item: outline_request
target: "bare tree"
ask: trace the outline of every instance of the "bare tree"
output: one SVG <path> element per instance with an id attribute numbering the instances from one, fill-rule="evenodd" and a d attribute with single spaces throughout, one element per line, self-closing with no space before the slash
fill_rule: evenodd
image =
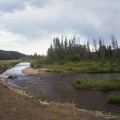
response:
<path id="1" fill-rule="evenodd" d="M 113 34 L 111 37 L 112 46 L 113 50 L 116 50 L 118 48 L 118 44 L 117 40 L 114 36 Z"/>
<path id="2" fill-rule="evenodd" d="M 87 45 L 87 59 L 90 59 L 91 54 L 90 51 L 90 45 L 89 40 L 88 38 Z"/>
<path id="3" fill-rule="evenodd" d="M 113 49 L 112 56 L 115 57 L 117 56 L 118 48 L 118 44 L 117 40 L 114 36 L 113 34 L 111 37 L 112 47 Z"/>
<path id="4" fill-rule="evenodd" d="M 97 50 L 97 44 L 96 39 L 93 39 L 93 44 L 95 53 Z"/>

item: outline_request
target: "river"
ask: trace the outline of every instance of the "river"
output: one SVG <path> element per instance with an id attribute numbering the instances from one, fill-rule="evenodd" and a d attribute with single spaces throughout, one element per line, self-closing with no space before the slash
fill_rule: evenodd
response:
<path id="1" fill-rule="evenodd" d="M 120 105 L 111 105 L 106 102 L 107 101 L 107 97 L 112 94 L 113 95 L 120 95 L 120 91 L 112 91 L 106 92 L 91 90 L 75 90 L 71 85 L 75 78 L 85 78 L 91 80 L 106 80 L 112 78 L 120 78 L 120 74 L 118 73 L 100 73 L 95 74 L 81 73 L 76 73 L 72 74 L 66 73 L 47 73 L 35 75 L 28 75 L 28 76 L 22 73 L 21 70 L 29 66 L 30 66 L 30 64 L 26 62 L 23 62 L 18 64 L 13 68 L 8 70 L 1 75 L 2 77 L 7 78 L 7 76 L 12 74 L 12 75 L 16 74 L 18 77 L 14 79 L 7 79 L 9 85 L 13 86 L 14 87 L 18 87 L 22 88 L 31 93 L 37 94 L 38 95 L 43 96 L 51 100 L 64 103 L 74 103 L 78 108 L 96 111 L 119 112 L 117 111 L 120 111 Z"/>

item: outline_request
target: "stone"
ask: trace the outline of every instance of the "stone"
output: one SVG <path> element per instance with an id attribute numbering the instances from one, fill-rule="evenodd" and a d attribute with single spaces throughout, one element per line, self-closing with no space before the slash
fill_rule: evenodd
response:
<path id="1" fill-rule="evenodd" d="M 17 75 L 10 75 L 9 74 L 8 79 L 12 79 L 17 78 Z"/>

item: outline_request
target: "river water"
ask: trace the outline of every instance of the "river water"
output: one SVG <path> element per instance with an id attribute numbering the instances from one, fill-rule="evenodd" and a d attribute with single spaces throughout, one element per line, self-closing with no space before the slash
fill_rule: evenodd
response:
<path id="1" fill-rule="evenodd" d="M 14 83 L 14 82 L 16 79 L 11 80 L 6 78 L 10 77 L 8 76 L 13 75 L 17 76 L 17 78 L 22 79 L 20 78 L 27 76 L 21 71 L 27 67 L 30 67 L 30 63 L 28 62 L 20 62 L 19 64 L 15 65 L 16 66 L 12 68 L 7 70 L 2 74 L 0 76 L 1 77 L 7 79 L 8 82 L 7 83 L 13 87 L 21 87 Z"/>
<path id="2" fill-rule="evenodd" d="M 7 79 L 9 85 L 13 86 L 14 87 L 20 87 L 24 89 L 29 92 L 42 96 L 43 96 L 51 100 L 64 103 L 66 102 L 69 103 L 75 103 L 75 104 L 78 108 L 96 111 L 101 111 L 116 112 L 120 111 L 120 105 L 111 105 L 106 102 L 107 101 L 107 97 L 112 94 L 113 95 L 120 95 L 120 91 L 116 91 L 104 92 L 92 90 L 75 90 L 71 85 L 75 78 L 85 78 L 91 80 L 107 80 L 113 78 L 120 78 L 120 74 L 118 73 L 101 73 L 103 74 L 96 73 L 98 74 L 78 73 L 71 74 L 65 73 L 47 73 L 35 75 L 30 75 L 28 76 L 22 73 L 21 70 L 29 66 L 30 66 L 30 64 L 26 62 L 17 64 L 14 68 L 8 70 L 1 75 L 2 77 L 7 78 L 8 75 L 13 74 L 11 75 L 17 74 L 18 77 L 14 79 Z"/>

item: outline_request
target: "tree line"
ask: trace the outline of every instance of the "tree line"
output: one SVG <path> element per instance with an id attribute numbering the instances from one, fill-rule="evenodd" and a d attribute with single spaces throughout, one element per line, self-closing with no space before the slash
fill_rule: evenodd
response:
<path id="1" fill-rule="evenodd" d="M 66 61 L 73 61 L 92 60 L 100 60 L 109 59 L 107 60 L 114 59 L 119 59 L 120 57 L 120 49 L 118 45 L 118 42 L 114 35 L 112 35 L 111 38 L 111 44 L 109 45 L 105 45 L 103 40 L 100 36 L 98 40 L 99 41 L 98 44 L 96 39 L 93 39 L 92 46 L 89 41 L 89 40 L 85 43 L 84 44 L 80 44 L 80 40 L 74 36 L 70 39 L 67 38 L 62 36 L 61 39 L 57 37 L 53 39 L 53 43 L 50 46 L 50 47 L 47 52 L 47 56 L 46 58 L 49 63 L 55 62 Z"/>

